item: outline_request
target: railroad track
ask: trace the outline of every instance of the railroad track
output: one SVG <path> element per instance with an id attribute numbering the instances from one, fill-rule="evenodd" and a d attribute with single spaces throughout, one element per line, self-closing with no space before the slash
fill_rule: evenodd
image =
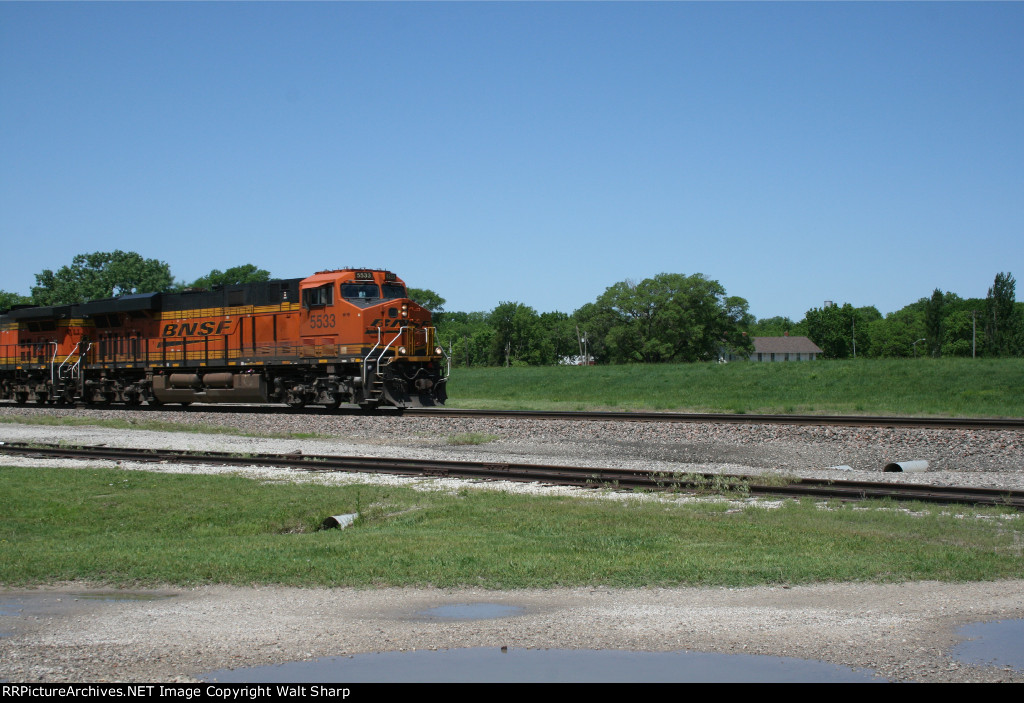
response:
<path id="1" fill-rule="evenodd" d="M 780 424 L 814 426 L 896 427 L 931 429 L 955 429 L 1024 430 L 1024 418 L 951 418 L 929 417 L 793 415 L 663 412 L 485 410 L 436 408 L 383 408 L 372 413 L 375 417 L 394 417 L 501 418 L 539 420 L 687 423 L 762 424 Z M 142 406 L 131 408 L 131 412 L 180 412 L 224 414 L 272 414 L 354 416 L 367 416 L 366 412 L 353 406 L 332 409 L 316 406 L 293 408 L 281 405 L 194 405 Z M 75 409 L 85 412 L 118 409 L 128 410 L 127 406 L 78 404 Z M 0 407 L 46 409 L 57 406 L 41 405 L 19 405 L 8 402 L 0 402 Z"/>
<path id="2" fill-rule="evenodd" d="M 1009 507 L 1024 511 L 1024 491 L 983 488 L 935 486 L 918 484 L 828 480 L 795 478 L 780 484 L 764 483 L 766 477 L 720 474 L 686 474 L 652 471 L 547 465 L 292 454 L 241 454 L 176 450 L 132 449 L 103 446 L 69 446 L 20 443 L 0 443 L 0 453 L 32 457 L 139 462 L 184 463 L 241 466 L 265 466 L 315 472 L 356 472 L 466 479 L 535 482 L 552 485 L 629 490 L 740 494 L 744 495 L 849 500 L 883 499 Z"/>
<path id="3" fill-rule="evenodd" d="M 501 417 L 508 418 L 607 421 L 754 424 L 773 424 L 892 427 L 910 427 L 940 429 L 1001 429 L 1024 430 L 1024 419 L 1014 418 L 955 418 L 867 416 L 783 415 L 704 413 L 646 412 L 600 412 L 472 410 L 437 408 L 404 409 L 404 415 L 452 417 Z"/>

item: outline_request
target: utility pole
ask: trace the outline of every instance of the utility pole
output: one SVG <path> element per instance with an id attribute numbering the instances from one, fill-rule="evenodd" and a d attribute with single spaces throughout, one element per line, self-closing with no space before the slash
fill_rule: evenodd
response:
<path id="1" fill-rule="evenodd" d="M 976 310 L 972 310 L 972 359 L 976 358 Z"/>

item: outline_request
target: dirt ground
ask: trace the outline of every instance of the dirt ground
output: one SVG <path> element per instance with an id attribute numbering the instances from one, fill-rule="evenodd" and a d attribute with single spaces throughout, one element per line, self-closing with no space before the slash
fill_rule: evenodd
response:
<path id="1" fill-rule="evenodd" d="M 1024 581 L 989 583 L 831 584 L 785 588 L 612 590 L 599 588 L 498 592 L 475 590 L 386 589 L 369 590 L 211 587 L 124 592 L 98 591 L 76 583 L 24 591 L 0 590 L 0 679 L 14 682 L 191 681 L 211 671 L 370 652 L 468 648 L 607 649 L 759 654 L 817 660 L 873 672 L 889 681 L 1024 682 L 1024 671 L 1002 667 L 966 665 L 951 658 L 958 626 L 973 622 L 1024 618 Z M 513 615 L 482 619 L 445 619 L 423 614 L 427 609 L 454 604 L 514 605 Z"/>

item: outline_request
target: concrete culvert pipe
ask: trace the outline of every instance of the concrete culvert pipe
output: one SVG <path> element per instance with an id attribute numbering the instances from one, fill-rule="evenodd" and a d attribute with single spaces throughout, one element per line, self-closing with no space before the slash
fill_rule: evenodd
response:
<path id="1" fill-rule="evenodd" d="M 885 465 L 883 471 L 886 472 L 922 472 L 927 470 L 930 463 L 926 460 L 912 460 L 910 461 L 893 462 Z"/>
<path id="2" fill-rule="evenodd" d="M 359 513 L 352 513 L 350 514 L 346 514 L 327 517 L 322 523 L 320 529 L 322 530 L 339 528 L 337 529 L 343 529 L 353 524 Z"/>

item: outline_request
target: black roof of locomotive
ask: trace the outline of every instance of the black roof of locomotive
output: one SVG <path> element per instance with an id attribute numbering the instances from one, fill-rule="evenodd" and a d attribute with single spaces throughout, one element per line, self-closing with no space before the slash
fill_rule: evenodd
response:
<path id="1" fill-rule="evenodd" d="M 69 317 L 74 306 L 70 305 L 60 305 L 56 306 L 30 307 L 21 307 L 15 308 L 6 313 L 6 317 L 15 320 L 50 319 L 58 319 Z"/>
<path id="2" fill-rule="evenodd" d="M 164 294 L 162 300 L 162 311 L 171 311 L 226 307 L 274 305 L 284 302 L 299 302 L 299 283 L 304 279 L 296 278 L 216 287 L 212 290 L 187 291 L 180 293 Z"/>
<path id="3" fill-rule="evenodd" d="M 86 317 L 117 312 L 172 311 L 242 306 L 276 305 L 285 302 L 298 302 L 300 278 L 215 287 L 211 290 L 202 289 L 177 293 L 148 293 L 132 294 L 82 303 L 51 306 L 15 306 L 7 312 L 0 312 L 0 316 L 12 320 L 26 320 L 82 316 Z"/>
<path id="4" fill-rule="evenodd" d="M 159 310 L 160 293 L 145 293 L 141 294 L 132 294 L 118 297 L 86 302 L 75 306 L 76 314 L 84 316 L 115 312 L 128 312 L 154 310 Z"/>

